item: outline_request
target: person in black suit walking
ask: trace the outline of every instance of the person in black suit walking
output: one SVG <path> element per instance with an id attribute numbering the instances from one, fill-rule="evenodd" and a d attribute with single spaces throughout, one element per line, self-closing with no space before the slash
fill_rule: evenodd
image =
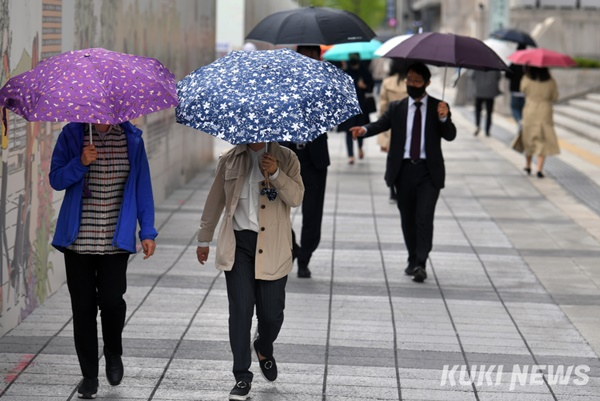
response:
<path id="1" fill-rule="evenodd" d="M 425 90 L 430 83 L 431 74 L 427 66 L 421 63 L 415 63 L 409 67 L 406 79 L 408 98 L 390 103 L 386 112 L 375 122 L 362 127 L 357 126 L 350 129 L 354 137 L 371 137 L 391 128 L 390 145 L 387 160 L 385 179 L 388 186 L 395 185 L 397 192 L 397 202 L 400 213 L 404 239 L 408 253 L 408 265 L 405 270 L 406 275 L 412 275 L 415 282 L 422 282 L 427 278 L 426 263 L 432 247 L 434 213 L 440 190 L 444 187 L 445 177 L 445 168 L 441 145 L 441 138 L 451 142 L 456 136 L 456 128 L 451 119 L 451 114 L 446 103 L 428 95 Z"/>
<path id="2" fill-rule="evenodd" d="M 328 147 L 327 134 L 322 134 L 311 142 L 303 143 L 294 143 L 290 142 L 283 144 L 295 152 L 301 165 L 301 175 L 305 188 L 302 206 L 302 227 L 299 247 L 296 241 L 296 236 L 293 230 L 293 256 L 298 262 L 298 278 L 311 278 L 311 272 L 308 266 L 312 255 L 319 245 L 321 234 L 321 228 L 326 185 L 327 171 L 330 161 Z M 296 51 L 306 56 L 320 61 L 321 50 L 319 46 L 309 46 L 299 45 Z"/>

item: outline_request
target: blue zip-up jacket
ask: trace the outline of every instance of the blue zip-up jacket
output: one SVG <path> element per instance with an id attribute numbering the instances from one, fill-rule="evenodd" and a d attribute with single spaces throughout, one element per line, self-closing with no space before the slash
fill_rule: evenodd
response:
<path id="1" fill-rule="evenodd" d="M 119 124 L 123 129 L 127 139 L 128 155 L 130 166 L 130 171 L 125 185 L 122 203 L 118 218 L 112 245 L 132 253 L 136 253 L 136 244 L 135 233 L 138 221 L 140 226 L 139 240 L 150 239 L 154 240 L 158 234 L 154 226 L 155 213 L 149 166 L 141 131 L 129 122 Z M 85 123 L 69 123 L 63 129 L 58 138 L 52 157 L 49 176 L 51 187 L 58 191 L 66 190 L 58 218 L 52 245 L 61 252 L 75 241 L 78 235 L 82 212 L 82 204 L 84 176 L 89 168 L 81 163 L 81 157 L 83 150 Z"/>

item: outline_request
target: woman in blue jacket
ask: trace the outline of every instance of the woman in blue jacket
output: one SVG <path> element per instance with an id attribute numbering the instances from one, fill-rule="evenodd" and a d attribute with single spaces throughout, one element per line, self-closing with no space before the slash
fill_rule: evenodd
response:
<path id="1" fill-rule="evenodd" d="M 126 313 L 126 304 L 123 296 L 126 290 L 126 272 L 129 254 L 136 253 L 135 233 L 138 222 L 140 227 L 139 236 L 146 259 L 153 255 L 155 249 L 154 206 L 148 161 L 142 138 L 142 132 L 129 122 L 116 125 L 69 123 L 63 128 L 53 152 L 49 177 L 51 186 L 56 190 L 65 190 L 52 245 L 64 254 L 68 288 L 71 296 L 75 345 L 83 378 L 78 387 L 79 398 L 95 398 L 98 387 L 98 339 L 96 317 L 100 308 L 107 380 L 113 386 L 119 385 L 123 377 L 122 350 L 122 334 Z"/>

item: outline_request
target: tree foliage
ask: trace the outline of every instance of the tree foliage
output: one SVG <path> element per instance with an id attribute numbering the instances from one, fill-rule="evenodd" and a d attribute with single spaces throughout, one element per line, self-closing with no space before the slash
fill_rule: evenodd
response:
<path id="1" fill-rule="evenodd" d="M 386 0 L 298 0 L 298 3 L 302 6 L 306 6 L 327 7 L 346 10 L 358 15 L 362 19 L 374 30 L 375 30 L 383 24 L 385 23 L 386 11 Z"/>

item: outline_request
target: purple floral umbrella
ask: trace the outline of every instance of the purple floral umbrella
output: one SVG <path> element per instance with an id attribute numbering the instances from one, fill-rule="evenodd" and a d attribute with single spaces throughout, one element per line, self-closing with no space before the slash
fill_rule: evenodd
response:
<path id="1" fill-rule="evenodd" d="M 104 124 L 117 124 L 161 110 L 176 106 L 178 102 L 174 75 L 156 59 L 115 52 L 99 48 L 91 48 L 63 53 L 43 60 L 33 69 L 13 77 L 0 89 L 0 105 L 31 121 L 60 122 L 80 122 Z"/>

